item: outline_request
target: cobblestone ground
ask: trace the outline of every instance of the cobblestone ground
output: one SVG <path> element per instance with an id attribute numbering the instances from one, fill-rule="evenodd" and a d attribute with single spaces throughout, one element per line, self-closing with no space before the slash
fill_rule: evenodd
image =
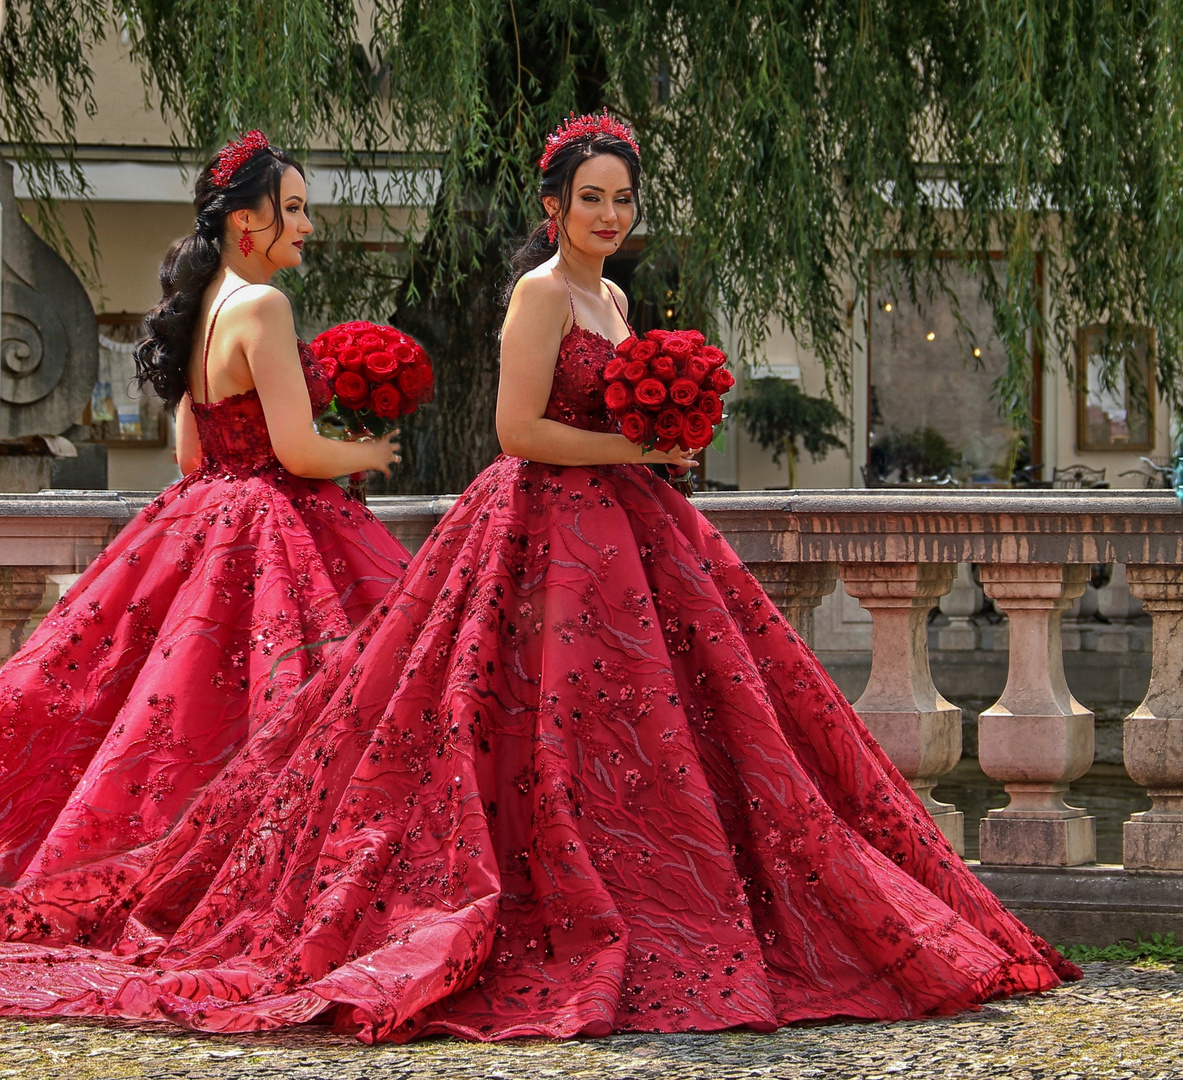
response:
<path id="1" fill-rule="evenodd" d="M 0 1080 L 151 1078 L 157 1080 L 256 1080 L 260 1078 L 319 1080 L 532 1080 L 560 1077 L 612 1080 L 744 1080 L 762 1078 L 837 1080 L 940 1080 L 987 1077 L 1032 1080 L 1183 1080 L 1183 976 L 1168 968 L 1094 962 L 1086 966 L 1086 980 L 1040 997 L 1003 1002 L 959 1018 L 898 1024 L 836 1024 L 787 1028 L 771 1036 L 737 1032 L 705 1036 L 627 1036 L 563 1043 L 528 1040 L 491 1045 L 475 1045 L 440 1039 L 410 1045 L 369 1047 L 316 1030 L 249 1036 L 207 1036 L 164 1026 L 75 1021 L 50 1023 L 0 1020 Z"/>

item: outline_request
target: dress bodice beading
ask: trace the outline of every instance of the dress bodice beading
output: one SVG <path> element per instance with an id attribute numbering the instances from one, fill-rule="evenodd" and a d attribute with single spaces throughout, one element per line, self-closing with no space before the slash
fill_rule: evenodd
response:
<path id="1" fill-rule="evenodd" d="M 279 462 L 275 456 L 261 403 L 256 391 L 252 389 L 211 403 L 192 403 L 203 455 L 202 470 L 206 472 L 226 472 L 238 475 L 244 472 L 257 472 L 280 468 Z M 327 407 L 333 393 L 330 379 L 307 345 L 300 343 L 300 358 L 314 417 Z"/>
<path id="2" fill-rule="evenodd" d="M 613 433 L 619 430 L 618 422 L 604 403 L 604 368 L 616 353 L 613 344 L 601 335 L 575 324 L 561 342 L 550 395 L 545 413 L 546 418 L 586 430 Z"/>

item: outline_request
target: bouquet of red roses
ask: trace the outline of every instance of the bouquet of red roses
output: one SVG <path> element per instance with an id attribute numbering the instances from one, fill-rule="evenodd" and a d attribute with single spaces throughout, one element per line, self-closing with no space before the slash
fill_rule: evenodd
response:
<path id="1" fill-rule="evenodd" d="M 351 434 L 383 435 L 394 428 L 399 417 L 411 414 L 422 404 L 433 399 L 434 376 L 427 353 L 409 336 L 394 328 L 363 321 L 356 321 L 339 325 L 323 332 L 312 341 L 310 347 L 333 380 L 334 396 L 323 419 Z"/>
<path id="2" fill-rule="evenodd" d="M 631 337 L 618 345 L 616 355 L 604 369 L 606 406 L 619 418 L 623 436 L 646 450 L 669 450 L 676 444 L 686 451 L 710 445 L 723 418 L 722 396 L 735 384 L 734 376 L 724 367 L 727 357 L 720 349 L 706 344 L 702 334 L 693 330 L 670 331 L 654 329 L 641 338 Z"/>

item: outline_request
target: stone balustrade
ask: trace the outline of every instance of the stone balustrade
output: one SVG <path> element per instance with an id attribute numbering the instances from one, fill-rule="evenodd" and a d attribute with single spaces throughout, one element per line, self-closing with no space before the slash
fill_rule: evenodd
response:
<path id="1" fill-rule="evenodd" d="M 981 863 L 998 868 L 1067 868 L 1095 862 L 1095 824 L 1086 807 L 1073 806 L 1070 786 L 1093 761 L 1093 715 L 1069 692 L 1062 661 L 1061 618 L 1080 598 L 1092 564 L 1115 563 L 1124 567 L 1130 590 L 1154 620 L 1151 688 L 1125 724 L 1125 764 L 1131 777 L 1146 788 L 1153 807 L 1124 824 L 1124 861 L 1128 870 L 1183 871 L 1183 512 L 1171 491 L 825 491 L 700 494 L 694 501 L 727 538 L 792 623 L 808 638 L 811 613 L 839 581 L 872 617 L 872 674 L 856 708 L 957 849 L 964 851 L 962 814 L 932 799 L 932 789 L 961 756 L 960 714 L 934 687 L 928 657 L 927 614 L 945 596 L 950 644 L 964 638 L 976 588 L 967 572 L 975 564 L 982 589 L 1009 621 L 1009 669 L 1005 692 L 979 718 L 979 760 L 983 771 L 1009 794 L 1009 805 L 989 812 L 980 827 Z M 0 497 L 0 656 L 10 653 L 50 574 L 78 571 L 149 497 L 132 493 L 57 492 Z M 451 497 L 373 499 L 370 509 L 413 551 L 452 503 Z"/>

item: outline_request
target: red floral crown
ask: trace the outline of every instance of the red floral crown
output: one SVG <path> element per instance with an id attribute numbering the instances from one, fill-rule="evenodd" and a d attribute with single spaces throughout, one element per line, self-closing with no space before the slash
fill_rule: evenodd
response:
<path id="1" fill-rule="evenodd" d="M 237 170 L 259 151 L 267 149 L 269 145 L 266 134 L 256 129 L 248 132 L 240 138 L 227 144 L 218 154 L 217 163 L 211 171 L 211 180 L 215 187 L 223 187 L 227 185 Z"/>
<path id="2" fill-rule="evenodd" d="M 540 161 L 540 166 L 543 171 L 547 169 L 555 153 L 570 142 L 602 133 L 614 136 L 627 142 L 640 158 L 640 149 L 632 135 L 632 128 L 609 114 L 606 108 L 601 114 L 589 114 L 576 118 L 573 112 L 556 128 L 555 132 L 547 137 L 545 151 Z"/>

